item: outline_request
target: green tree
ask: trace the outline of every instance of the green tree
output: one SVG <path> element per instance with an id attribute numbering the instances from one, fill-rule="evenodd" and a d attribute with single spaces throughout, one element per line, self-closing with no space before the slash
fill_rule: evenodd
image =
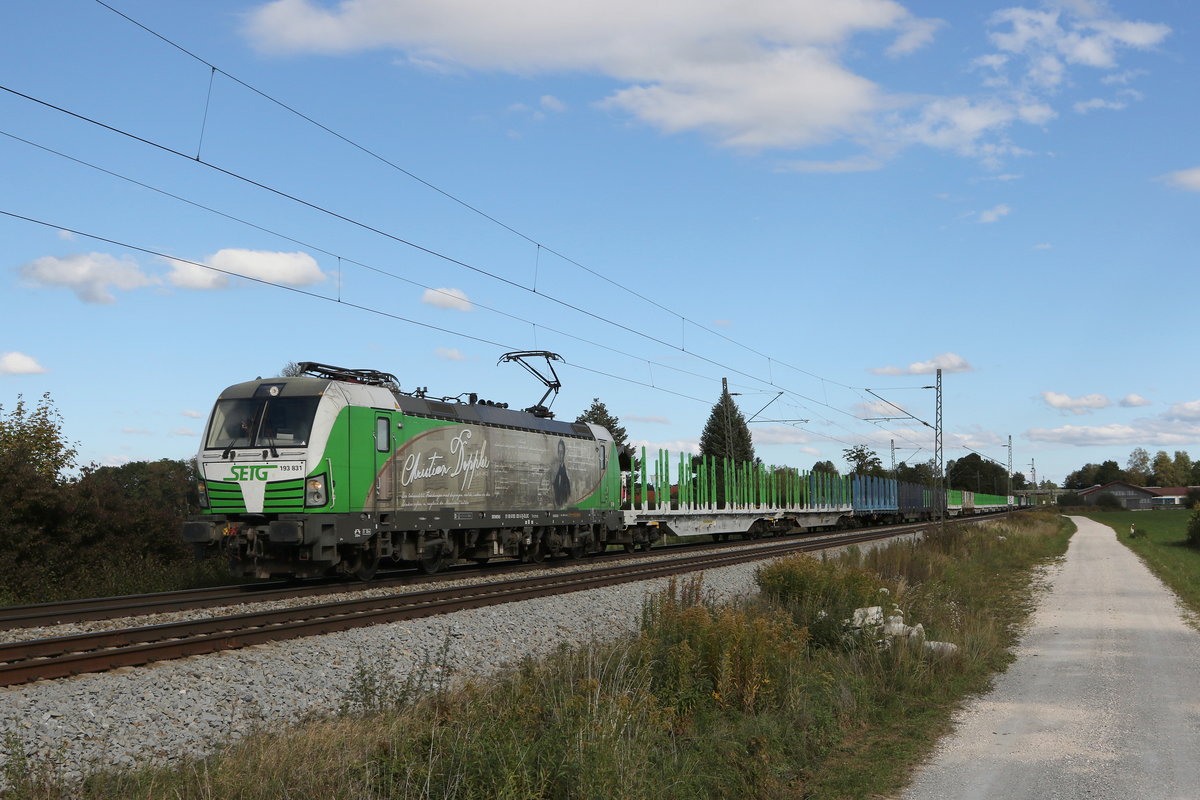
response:
<path id="1" fill-rule="evenodd" d="M 66 472 L 75 466 L 76 449 L 64 436 L 62 419 L 47 393 L 35 408 L 29 409 L 21 395 L 10 412 L 0 406 L 0 553 L 0 599 L 15 602 L 37 596 L 30 593 L 59 584 L 77 559 L 74 548 L 78 516 L 74 510 L 74 498 Z"/>
<path id="2" fill-rule="evenodd" d="M 1015 490 L 1024 489 L 1028 488 L 1028 481 L 1024 474 L 1020 472 L 1015 472 L 1012 477 L 1012 488 Z"/>
<path id="3" fill-rule="evenodd" d="M 901 481 L 926 486 L 932 486 L 935 478 L 935 466 L 931 460 L 910 466 L 905 462 L 901 462 L 897 465 L 896 478 Z"/>
<path id="4" fill-rule="evenodd" d="M 1175 462 L 1166 452 L 1161 450 L 1156 453 L 1152 462 L 1152 477 L 1153 485 L 1160 487 L 1180 486 L 1185 478 L 1177 473 Z"/>
<path id="5" fill-rule="evenodd" d="M 297 362 L 293 361 L 288 361 L 281 369 L 279 373 L 279 377 L 295 377 L 303 375 L 303 372 Z"/>
<path id="6" fill-rule="evenodd" d="M 886 475 L 879 455 L 865 445 L 861 444 L 848 448 L 843 451 L 844 458 L 850 468 L 851 474 L 868 475 L 882 477 Z"/>
<path id="7" fill-rule="evenodd" d="M 627 431 L 620 423 L 618 418 L 609 412 L 605 404 L 598 398 L 594 398 L 591 405 L 575 419 L 576 423 L 592 423 L 605 428 L 612 435 L 617 451 L 621 471 L 628 471 L 634 469 L 638 460 L 634 449 L 627 441 Z"/>
<path id="8" fill-rule="evenodd" d="M 1177 486 L 1182 485 L 1186 485 L 1191 475 L 1192 471 L 1194 465 L 1190 456 L 1186 451 L 1178 450 L 1174 452 L 1173 461 L 1176 477 L 1179 482 L 1171 485 Z"/>
<path id="9" fill-rule="evenodd" d="M 832 461 L 826 460 L 815 462 L 811 470 L 813 472 L 821 472 L 834 475 L 840 474 Z"/>
<path id="10" fill-rule="evenodd" d="M 1139 446 L 1130 453 L 1126 466 L 1126 480 L 1134 486 L 1147 486 L 1151 473 L 1151 462 L 1149 452 Z"/>
<path id="11" fill-rule="evenodd" d="M 610 413 L 604 403 L 598 398 L 594 398 L 590 406 L 576 418 L 575 423 L 592 423 L 605 428 L 612 436 L 614 442 L 620 451 L 627 447 L 627 431 L 620 423 L 618 418 Z"/>
<path id="12" fill-rule="evenodd" d="M 1007 472 L 1005 467 L 992 461 L 986 460 L 976 453 L 970 453 L 961 459 L 951 460 L 947 465 L 947 480 L 949 488 L 992 494 L 1004 494 L 1007 490 Z"/>
<path id="13" fill-rule="evenodd" d="M 700 438 L 700 455 L 717 458 L 720 464 L 722 459 L 729 458 L 738 463 L 756 461 L 750 432 L 745 418 L 732 399 L 724 382 L 722 392 L 705 425 Z M 723 508 L 725 503 L 725 480 L 724 471 L 719 469 L 716 476 L 716 486 L 718 502 Z"/>
<path id="14" fill-rule="evenodd" d="M 1085 489 L 1098 484 L 1096 477 L 1100 469 L 1100 465 L 1092 463 L 1088 463 L 1076 471 L 1069 474 L 1064 481 L 1064 488 L 1075 490 Z"/>
<path id="15" fill-rule="evenodd" d="M 756 460 L 752 440 L 746 419 L 731 397 L 726 386 L 723 386 L 722 393 L 713 408 L 701 434 L 700 441 L 700 454 L 719 458 L 731 458 L 738 462 L 750 462 Z"/>
<path id="16" fill-rule="evenodd" d="M 51 481 L 60 482 L 65 478 L 64 473 L 75 466 L 76 448 L 63 436 L 61 415 L 54 406 L 49 393 L 45 393 L 35 409 L 28 409 L 22 395 L 18 395 L 18 399 L 12 411 L 5 414 L 3 405 L 0 405 L 0 457 L 8 460 L 23 462 L 29 466 L 33 473 Z"/>
<path id="17" fill-rule="evenodd" d="M 1125 481 L 1127 477 L 1126 474 L 1115 460 L 1105 460 L 1100 466 L 1096 473 L 1095 478 L 1096 483 L 1103 485 L 1115 481 Z"/>

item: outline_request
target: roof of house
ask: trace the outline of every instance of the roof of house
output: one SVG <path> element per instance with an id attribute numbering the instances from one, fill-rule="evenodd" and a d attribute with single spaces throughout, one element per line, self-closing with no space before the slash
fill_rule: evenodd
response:
<path id="1" fill-rule="evenodd" d="M 1148 495 L 1154 496 L 1155 493 L 1146 487 L 1135 486 L 1124 481 L 1111 481 L 1105 484 L 1092 486 L 1077 493 L 1081 496 L 1085 496 L 1100 492 L 1116 486 L 1133 490 L 1140 492 L 1144 492 Z"/>
<path id="2" fill-rule="evenodd" d="M 1190 490 L 1200 488 L 1193 486 L 1182 486 L 1180 487 L 1143 487 L 1148 491 L 1153 493 L 1158 496 L 1185 496 Z"/>

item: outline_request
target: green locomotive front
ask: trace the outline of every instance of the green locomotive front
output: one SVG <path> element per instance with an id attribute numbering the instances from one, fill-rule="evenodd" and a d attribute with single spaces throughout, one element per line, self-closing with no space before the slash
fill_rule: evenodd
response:
<path id="1" fill-rule="evenodd" d="M 535 561 L 554 554 L 581 555 L 599 548 L 621 526 L 619 466 L 611 436 L 600 426 L 562 421 L 477 400 L 436 399 L 401 391 L 390 374 L 305 363 L 306 376 L 252 380 L 225 389 L 215 403 L 198 457 L 203 512 L 184 523 L 183 538 L 204 548 L 222 547 L 237 575 L 307 577 L 340 573 L 369 578 L 381 563 L 416 564 L 431 572 L 454 560 L 512 557 Z"/>

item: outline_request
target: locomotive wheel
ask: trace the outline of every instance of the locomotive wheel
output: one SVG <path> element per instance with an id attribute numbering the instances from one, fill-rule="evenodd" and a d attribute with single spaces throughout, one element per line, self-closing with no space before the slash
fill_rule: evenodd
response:
<path id="1" fill-rule="evenodd" d="M 358 580 L 369 581 L 374 577 L 379 567 L 381 555 L 381 539 L 376 535 L 366 547 L 360 549 L 356 552 L 352 573 Z"/>
<path id="2" fill-rule="evenodd" d="M 636 549 L 636 545 L 632 543 L 624 543 L 623 548 L 625 553 L 633 553 Z"/>
<path id="3" fill-rule="evenodd" d="M 427 574 L 434 574 L 440 571 L 446 566 L 448 559 L 444 553 L 439 552 L 435 555 L 422 556 L 418 561 L 418 565 L 421 571 Z"/>

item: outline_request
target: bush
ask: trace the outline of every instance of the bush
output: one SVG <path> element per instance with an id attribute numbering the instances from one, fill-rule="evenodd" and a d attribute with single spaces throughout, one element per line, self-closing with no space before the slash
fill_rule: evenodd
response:
<path id="1" fill-rule="evenodd" d="M 63 434 L 63 423 L 48 394 L 43 396 L 35 409 L 29 409 L 21 397 L 10 411 L 0 405 L 0 553 L 0 604 L 32 603 L 103 594 L 124 594 L 188 587 L 211 582 L 219 577 L 213 563 L 197 565 L 178 534 L 182 520 L 197 509 L 195 465 L 184 461 L 135 462 L 118 467 L 83 466 L 74 476 L 76 450 Z"/>
<path id="2" fill-rule="evenodd" d="M 1196 547 L 1200 547 L 1200 504 L 1193 506 L 1193 510 L 1189 518 L 1187 528 L 1187 541 L 1190 546 Z"/>

